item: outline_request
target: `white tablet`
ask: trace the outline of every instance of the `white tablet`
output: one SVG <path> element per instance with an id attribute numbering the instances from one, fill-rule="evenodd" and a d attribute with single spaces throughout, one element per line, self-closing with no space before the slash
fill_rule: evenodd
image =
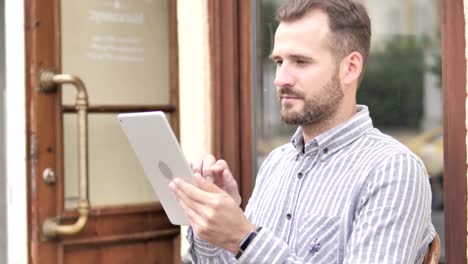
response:
<path id="1" fill-rule="evenodd" d="M 166 117 L 163 112 L 144 112 L 139 113 L 120 114 L 117 116 L 120 122 L 122 128 L 127 137 L 129 142 L 142 166 L 145 174 L 149 180 L 167 215 L 172 224 L 179 225 L 187 225 L 188 222 L 184 214 L 183 210 L 179 205 L 169 188 L 169 184 L 174 177 L 178 177 L 194 184 L 191 168 L 186 160 Z"/>

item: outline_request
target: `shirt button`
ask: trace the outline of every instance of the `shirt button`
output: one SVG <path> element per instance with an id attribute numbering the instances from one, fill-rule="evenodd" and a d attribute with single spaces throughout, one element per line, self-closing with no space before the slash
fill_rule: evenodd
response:
<path id="1" fill-rule="evenodd" d="M 300 171 L 297 175 L 298 179 L 302 179 L 303 177 L 303 175 Z"/>
<path id="2" fill-rule="evenodd" d="M 325 147 L 323 150 L 324 153 L 327 154 L 329 150 L 328 151 L 328 147 Z"/>
<path id="3" fill-rule="evenodd" d="M 289 212 L 286 216 L 287 220 L 291 220 L 292 218 L 292 216 Z"/>

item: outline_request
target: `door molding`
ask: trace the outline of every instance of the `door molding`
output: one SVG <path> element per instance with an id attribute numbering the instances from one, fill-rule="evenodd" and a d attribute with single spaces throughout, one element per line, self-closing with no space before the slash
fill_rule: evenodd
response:
<path id="1" fill-rule="evenodd" d="M 442 59 L 442 71 L 444 127 L 444 181 L 445 189 L 444 193 L 445 207 L 445 254 L 447 263 L 466 263 L 467 257 L 467 169 L 466 139 L 467 131 L 466 125 L 467 73 L 467 61 L 464 55 L 466 46 L 465 33 L 464 1 L 460 0 L 441 1 Z"/>
<path id="2" fill-rule="evenodd" d="M 7 205 L 6 199 L 0 199 L 0 204 L 0 262 L 4 262 L 7 263 Z M 5 61 L 5 18 L 3 15 L 0 19 L 0 86 L 5 88 L 5 70 L 6 72 Z M 6 118 L 5 107 L 0 108 L 0 154 L 2 157 L 6 157 L 5 136 L 5 124 Z M 3 194 L 3 197 L 7 197 L 6 195 L 7 191 L 6 184 L 6 177 L 0 177 L 0 194 Z M 5 163 L 6 159 L 2 158 L 0 161 L 0 175 L 5 175 Z M 5 15 L 4 1 L 1 1 L 0 6 L 0 12 Z M 0 96 L 0 101 L 5 102 L 3 90 Z"/>
<path id="3" fill-rule="evenodd" d="M 253 188 L 253 156 L 252 133 L 251 56 L 251 1 L 233 0 L 208 0 L 210 47 L 210 68 L 211 72 L 213 127 L 213 154 L 218 158 L 226 160 L 238 183 L 242 200 L 242 206 L 245 208 Z"/>

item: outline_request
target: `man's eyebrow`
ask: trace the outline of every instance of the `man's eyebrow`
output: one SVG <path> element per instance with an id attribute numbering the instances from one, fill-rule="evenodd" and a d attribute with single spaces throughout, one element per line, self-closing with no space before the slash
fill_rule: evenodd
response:
<path id="1" fill-rule="evenodd" d="M 279 59 L 281 59 L 281 57 L 277 55 L 271 55 L 270 54 L 269 59 L 275 61 Z"/>
<path id="2" fill-rule="evenodd" d="M 291 54 L 287 56 L 287 57 L 294 60 L 304 60 L 308 61 L 313 60 L 312 58 L 304 55 L 295 54 Z M 269 58 L 274 61 L 282 59 L 282 57 L 277 55 L 270 55 Z"/>
<path id="3" fill-rule="evenodd" d="M 305 61 L 313 60 L 312 58 L 304 55 L 294 54 L 289 55 L 289 57 L 296 60 L 300 59 L 298 60 L 307 60 Z"/>

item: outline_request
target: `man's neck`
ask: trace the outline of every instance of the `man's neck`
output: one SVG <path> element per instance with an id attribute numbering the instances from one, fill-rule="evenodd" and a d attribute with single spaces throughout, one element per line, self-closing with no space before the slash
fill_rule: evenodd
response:
<path id="1" fill-rule="evenodd" d="M 318 123 L 314 123 L 308 124 L 301 126 L 302 131 L 304 140 L 304 145 L 319 135 L 336 127 L 350 119 L 356 112 L 356 106 L 352 107 L 354 108 L 350 108 L 346 111 L 337 111 L 333 117 L 327 120 L 322 121 Z"/>

